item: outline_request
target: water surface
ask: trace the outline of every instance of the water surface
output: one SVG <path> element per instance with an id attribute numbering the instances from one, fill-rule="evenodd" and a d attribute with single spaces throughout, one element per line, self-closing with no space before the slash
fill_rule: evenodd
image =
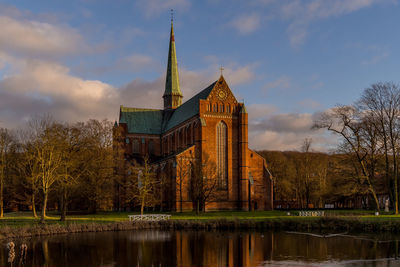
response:
<path id="1" fill-rule="evenodd" d="M 346 234 L 332 235 L 310 234 L 286 232 L 271 232 L 177 231 L 173 232 L 140 230 L 136 231 L 85 233 L 52 236 L 40 238 L 14 240 L 16 247 L 16 253 L 12 266 L 155 266 L 159 267 L 164 266 L 243 266 L 247 267 L 254 266 L 400 266 L 399 253 L 399 237 L 388 235 L 352 235 Z M 1 266 L 11 266 L 8 260 L 8 253 L 5 243 L 0 254 Z M 19 248 L 22 243 L 27 243 L 28 249 L 25 265 L 21 258 Z"/>

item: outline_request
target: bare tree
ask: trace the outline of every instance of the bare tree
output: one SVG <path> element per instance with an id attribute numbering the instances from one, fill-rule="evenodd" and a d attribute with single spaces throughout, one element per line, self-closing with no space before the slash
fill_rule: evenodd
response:
<path id="1" fill-rule="evenodd" d="M 149 159 L 147 155 L 144 159 L 143 166 L 138 167 L 134 173 L 137 177 L 137 181 L 136 185 L 137 191 L 136 195 L 134 196 L 139 203 L 140 207 L 141 215 L 143 215 L 144 210 L 145 206 L 153 206 L 160 202 L 156 195 L 157 191 L 157 186 L 159 182 L 156 177 L 156 176 L 149 163 Z"/>
<path id="2" fill-rule="evenodd" d="M 310 202 L 310 195 L 312 190 L 311 188 L 314 184 L 312 180 L 311 179 L 311 171 L 312 173 L 311 166 L 311 154 L 310 156 L 312 140 L 311 138 L 305 138 L 303 142 L 302 147 L 301 149 L 304 154 L 304 157 L 302 157 L 303 172 L 302 175 L 304 177 L 303 182 L 304 182 L 305 194 L 306 207 L 307 209 Z"/>
<path id="3" fill-rule="evenodd" d="M 367 181 L 370 192 L 372 195 L 379 211 L 379 204 L 374 185 L 373 186 L 374 172 L 369 171 L 368 164 L 374 163 L 375 151 L 375 146 L 373 150 L 368 149 L 367 143 L 372 144 L 376 142 L 374 132 L 367 128 L 366 125 L 369 125 L 366 119 L 365 114 L 361 113 L 358 109 L 352 106 L 337 106 L 337 107 L 328 112 L 321 114 L 320 118 L 314 123 L 314 128 L 324 128 L 340 136 L 344 142 L 344 147 L 348 148 L 350 153 L 354 153 L 361 170 L 362 176 Z"/>
<path id="4" fill-rule="evenodd" d="M 60 193 L 61 221 L 65 221 L 71 192 L 79 183 L 79 178 L 88 170 L 88 159 L 91 155 L 90 151 L 88 151 L 88 140 L 82 133 L 83 124 L 78 123 L 74 125 L 64 125 L 60 130 L 61 137 L 59 145 L 62 152 L 62 162 L 59 170 L 58 185 Z"/>
<path id="5" fill-rule="evenodd" d="M 95 213 L 99 209 L 112 209 L 112 191 L 115 174 L 114 171 L 114 160 L 112 130 L 113 124 L 106 120 L 101 121 L 95 120 L 90 120 L 81 127 L 85 140 L 87 155 L 85 164 L 87 164 L 86 170 L 83 175 L 81 175 L 79 191 L 86 199 L 90 212 Z"/>
<path id="6" fill-rule="evenodd" d="M 217 182 L 217 175 L 216 166 L 215 162 L 210 160 L 208 154 L 203 154 L 203 159 L 195 158 L 191 161 L 190 186 L 191 195 L 193 203 L 195 206 L 196 214 L 198 214 L 200 210 L 204 211 L 207 202 L 214 199 L 218 183 Z"/>
<path id="7" fill-rule="evenodd" d="M 181 156 L 177 158 L 176 163 L 176 186 L 178 190 L 179 194 L 180 208 L 180 212 L 182 212 L 183 200 L 183 190 L 185 187 L 185 183 L 188 184 L 191 172 L 191 166 L 194 158 L 190 157 Z"/>
<path id="8" fill-rule="evenodd" d="M 400 104 L 400 89 L 398 85 L 390 82 L 383 83 L 377 83 L 364 90 L 360 99 L 357 103 L 357 105 L 360 110 L 371 118 L 368 122 L 369 123 L 374 125 L 381 139 L 380 143 L 383 147 L 385 158 L 385 176 L 390 189 L 391 180 L 394 185 L 394 194 L 395 214 L 399 213 L 398 181 L 399 177 L 398 168 L 399 140 Z M 392 162 L 390 163 L 390 158 Z"/>

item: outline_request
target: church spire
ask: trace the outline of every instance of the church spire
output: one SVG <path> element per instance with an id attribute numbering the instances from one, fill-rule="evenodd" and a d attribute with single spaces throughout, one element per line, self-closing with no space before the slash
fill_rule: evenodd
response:
<path id="1" fill-rule="evenodd" d="M 179 82 L 178 67 L 176 53 L 174 34 L 173 27 L 173 20 L 171 17 L 171 27 L 169 47 L 168 62 L 166 78 L 165 91 L 163 96 L 164 100 L 164 109 L 174 109 L 180 106 L 182 102 L 182 94 L 180 88 Z"/>

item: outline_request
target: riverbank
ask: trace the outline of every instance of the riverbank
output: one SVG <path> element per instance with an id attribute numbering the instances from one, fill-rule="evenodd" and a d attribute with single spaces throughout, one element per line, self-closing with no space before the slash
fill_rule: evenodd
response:
<path id="1" fill-rule="evenodd" d="M 44 224 L 40 223 L 39 219 L 31 217 L 26 213 L 10 213 L 0 220 L 0 239 L 20 238 L 58 234 L 110 231 L 118 231 L 142 229 L 180 230 L 184 229 L 191 230 L 255 230 L 259 231 L 266 230 L 317 232 L 357 232 L 376 233 L 381 232 L 400 233 L 400 216 L 390 215 L 375 216 L 371 211 L 340 211 L 329 213 L 324 217 L 304 217 L 296 216 L 296 212 L 289 213 L 280 211 L 269 211 L 267 212 L 209 212 L 198 215 L 189 212 L 185 213 L 171 213 L 172 219 L 168 221 L 132 223 L 128 221 L 128 213 L 119 213 L 113 212 L 85 215 L 72 215 L 64 222 L 59 222 L 59 216 L 51 213 Z"/>

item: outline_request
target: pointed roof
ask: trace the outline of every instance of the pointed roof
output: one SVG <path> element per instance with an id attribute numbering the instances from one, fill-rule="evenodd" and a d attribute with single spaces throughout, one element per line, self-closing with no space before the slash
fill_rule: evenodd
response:
<path id="1" fill-rule="evenodd" d="M 156 134 L 161 134 L 162 132 L 161 125 L 163 117 L 163 111 L 156 109 L 134 108 L 125 107 L 121 105 L 120 108 L 120 114 L 119 123 L 126 123 L 127 127 L 128 133 Z"/>
<path id="2" fill-rule="evenodd" d="M 179 83 L 178 67 L 176 53 L 174 34 L 173 27 L 173 22 L 171 21 L 170 43 L 169 44 L 168 62 L 166 78 L 165 91 L 163 96 L 172 95 L 177 95 L 182 96 Z"/>
<path id="3" fill-rule="evenodd" d="M 201 91 L 197 94 L 185 102 L 180 106 L 174 110 L 172 115 L 168 121 L 166 127 L 162 130 L 167 131 L 199 113 L 199 100 L 203 99 L 207 99 L 210 93 L 216 85 L 217 81 Z"/>
<path id="4" fill-rule="evenodd" d="M 171 110 L 150 109 L 140 108 L 130 108 L 122 106 L 120 108 L 120 114 L 119 123 L 126 123 L 128 127 L 127 126 L 128 133 L 159 134 L 164 133 L 193 117 L 199 114 L 200 108 L 200 100 L 205 100 L 210 97 L 213 90 L 220 88 L 221 85 L 227 85 L 223 75 L 218 80 L 214 82 L 194 96 L 175 109 Z M 244 105 L 243 105 L 240 112 L 247 112 Z"/>

